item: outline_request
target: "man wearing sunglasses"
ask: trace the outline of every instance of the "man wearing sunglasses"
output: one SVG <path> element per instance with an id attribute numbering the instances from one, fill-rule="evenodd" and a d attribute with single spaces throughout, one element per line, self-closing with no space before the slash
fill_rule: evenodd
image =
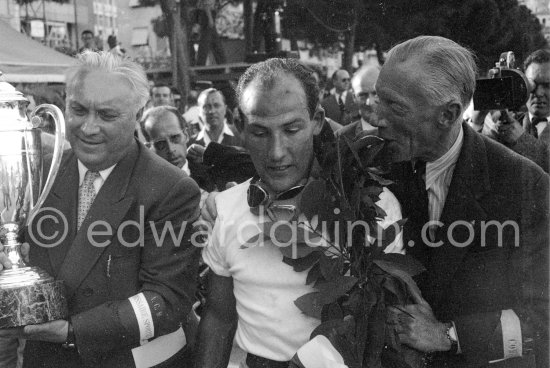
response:
<path id="1" fill-rule="evenodd" d="M 345 69 L 339 69 L 332 74 L 332 81 L 334 88 L 334 92 L 326 98 L 322 100 L 321 104 L 327 117 L 335 121 L 340 124 L 345 125 L 349 124 L 352 120 L 353 115 L 356 111 L 353 96 L 350 90 L 350 75 Z"/>
<path id="2" fill-rule="evenodd" d="M 300 347 L 308 341 L 311 333 L 320 321 L 302 313 L 294 303 L 297 298 L 314 290 L 312 285 L 306 285 L 307 272 L 296 272 L 284 262 L 282 254 L 273 240 L 266 241 L 260 245 L 243 248 L 243 244 L 258 233 L 257 224 L 268 221 L 287 221 L 297 214 L 300 193 L 310 176 L 314 162 L 313 137 L 321 131 L 324 120 L 324 113 L 318 102 L 318 87 L 312 73 L 294 59 L 270 59 L 252 66 L 241 76 L 237 89 L 238 100 L 243 119 L 242 134 L 245 147 L 249 152 L 258 176 L 218 194 L 216 200 L 217 218 L 207 247 L 203 249 L 203 259 L 211 269 L 206 307 L 203 312 L 198 337 L 196 367 L 226 367 L 234 337 L 237 343 L 247 353 L 246 364 L 248 368 L 263 368 L 288 367 L 288 362 Z M 383 207 L 389 213 L 392 208 Z"/>

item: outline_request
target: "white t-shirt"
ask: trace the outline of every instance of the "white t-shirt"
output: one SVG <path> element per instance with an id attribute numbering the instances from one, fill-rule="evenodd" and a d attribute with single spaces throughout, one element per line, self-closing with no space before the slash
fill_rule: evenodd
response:
<path id="1" fill-rule="evenodd" d="M 299 348 L 309 340 L 311 332 L 320 324 L 319 320 L 306 316 L 293 304 L 296 299 L 315 290 L 311 285 L 305 285 L 308 271 L 296 272 L 288 265 L 283 262 L 283 256 L 278 247 L 268 240 L 261 246 L 242 247 L 247 241 L 260 232 L 257 224 L 271 220 L 252 214 L 246 200 L 246 196 L 249 180 L 221 193 L 215 198 L 218 215 L 208 246 L 203 249 L 202 258 L 218 276 L 232 277 L 238 317 L 238 325 L 235 338 L 239 346 L 246 352 L 277 361 L 289 361 Z M 385 190 L 378 203 L 388 215 L 382 226 L 401 218 L 401 211 L 397 201 L 391 192 Z M 403 250 L 402 237 L 398 236 L 393 244 L 388 247 L 395 253 Z"/>

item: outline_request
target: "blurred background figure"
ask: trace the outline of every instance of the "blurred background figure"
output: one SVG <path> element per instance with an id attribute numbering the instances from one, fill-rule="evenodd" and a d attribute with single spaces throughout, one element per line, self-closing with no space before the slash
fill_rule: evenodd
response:
<path id="1" fill-rule="evenodd" d="M 108 36 L 107 42 L 109 47 L 109 52 L 121 57 L 125 56 L 125 51 L 120 45 L 118 42 L 116 35 L 112 35 Z"/>
<path id="2" fill-rule="evenodd" d="M 171 87 L 167 85 L 163 84 L 159 84 L 152 87 L 151 92 L 151 99 L 153 107 L 162 106 L 174 106 L 174 98 Z"/>
<path id="3" fill-rule="evenodd" d="M 195 90 L 190 90 L 187 96 L 186 112 L 182 115 L 188 124 L 189 128 L 190 138 L 195 138 L 202 129 L 202 125 L 200 119 L 200 110 L 198 106 L 197 98 L 199 93 Z"/>
<path id="4" fill-rule="evenodd" d="M 321 104 L 325 111 L 326 116 L 340 124 L 344 125 L 351 124 L 353 112 L 356 111 L 354 101 L 350 89 L 350 76 L 347 70 L 341 69 L 334 72 L 332 76 L 332 81 L 334 88 L 331 92 L 331 95 L 322 100 Z"/>
<path id="5" fill-rule="evenodd" d="M 199 39 L 198 49 L 196 57 L 195 57 L 193 48 L 190 48 L 191 54 L 191 60 L 193 65 L 206 65 L 207 59 L 210 52 L 211 52 L 216 64 L 222 64 L 226 62 L 225 53 L 215 26 L 216 12 L 216 0 L 198 0 L 197 3 L 196 9 L 192 16 L 193 28 L 192 34 L 195 34 Z"/>
<path id="6" fill-rule="evenodd" d="M 370 122 L 371 116 L 378 101 L 375 85 L 380 72 L 380 67 L 375 65 L 366 65 L 355 72 L 351 81 L 353 91 L 355 100 L 359 114 L 359 119 L 354 122 L 357 126 L 358 129 L 371 132 L 375 134 L 377 130 Z"/>
<path id="7" fill-rule="evenodd" d="M 93 32 L 90 30 L 83 30 L 81 34 L 82 47 L 79 48 L 79 53 L 80 53 L 86 50 L 94 51 L 98 51 L 98 50 L 95 43 L 95 38 Z"/>

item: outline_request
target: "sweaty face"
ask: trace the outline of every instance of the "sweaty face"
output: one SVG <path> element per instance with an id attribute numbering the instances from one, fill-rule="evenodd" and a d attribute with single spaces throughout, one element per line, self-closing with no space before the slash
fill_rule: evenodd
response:
<path id="1" fill-rule="evenodd" d="M 349 89 L 350 87 L 350 76 L 348 72 L 343 70 L 338 70 L 336 75 L 334 81 L 333 79 L 334 86 L 337 92 L 340 93 Z"/>
<path id="2" fill-rule="evenodd" d="M 199 102 L 200 115 L 202 119 L 208 126 L 212 128 L 216 128 L 221 127 L 224 121 L 227 107 L 220 92 L 215 92 L 208 94 L 205 98 L 201 98 Z"/>
<path id="3" fill-rule="evenodd" d="M 531 63 L 526 70 L 525 74 L 530 84 L 532 90 L 527 105 L 529 112 L 535 116 L 543 118 L 550 116 L 550 63 Z"/>
<path id="4" fill-rule="evenodd" d="M 376 87 L 379 102 L 376 108 L 377 119 L 373 119 L 372 124 L 378 126 L 378 135 L 386 140 L 391 160 L 395 162 L 416 159 L 421 159 L 427 161 L 433 160 L 433 148 L 441 144 L 438 140 L 438 133 L 436 127 L 438 116 L 438 110 L 430 100 L 422 85 L 422 80 L 427 80 L 420 68 L 413 63 L 419 63 L 414 59 L 398 64 L 394 63 L 384 64 L 377 82 Z"/>
<path id="5" fill-rule="evenodd" d="M 103 170 L 117 163 L 126 153 L 134 143 L 133 135 L 139 108 L 136 103 L 136 96 L 129 82 L 122 76 L 102 71 L 92 71 L 83 77 L 77 84 L 77 88 L 67 89 L 66 110 L 66 123 L 68 134 L 68 138 L 76 155 L 89 170 Z"/>
<path id="6" fill-rule="evenodd" d="M 270 89 L 265 89 L 261 83 L 254 81 L 246 88 L 241 98 L 240 105 L 246 118 L 244 134 L 245 146 L 249 150 L 254 165 L 262 180 L 271 191 L 276 193 L 284 191 L 300 183 L 303 179 L 308 177 L 310 168 L 313 161 L 313 136 L 321 130 L 321 119 L 311 119 L 307 108 L 305 92 L 297 79 L 290 75 L 282 75 Z"/>
<path id="7" fill-rule="evenodd" d="M 178 118 L 172 113 L 166 111 L 160 118 L 154 117 L 149 117 L 145 122 L 145 127 L 150 137 L 153 151 L 157 154 L 174 165 L 180 168 L 186 163 L 187 149 L 187 136 L 182 130 Z"/>
<path id="8" fill-rule="evenodd" d="M 169 87 L 155 87 L 152 89 L 153 105 L 156 106 L 171 106 L 173 101 L 172 100 L 172 94 Z"/>

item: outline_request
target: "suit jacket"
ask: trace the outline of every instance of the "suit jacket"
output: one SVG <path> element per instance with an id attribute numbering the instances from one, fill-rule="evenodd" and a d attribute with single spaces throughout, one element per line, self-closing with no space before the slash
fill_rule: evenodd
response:
<path id="1" fill-rule="evenodd" d="M 402 203 L 404 215 L 410 219 L 405 225 L 404 242 L 409 245 L 407 252 L 418 258 L 428 270 L 416 280 L 424 296 L 430 305 L 439 321 L 455 321 L 462 354 L 443 353 L 434 355 L 434 367 L 484 367 L 489 360 L 496 359 L 493 351 L 502 352 L 502 339 L 499 330 L 501 310 L 512 309 L 520 318 L 524 338 L 528 335 L 534 339 L 535 355 L 538 367 L 548 367 L 548 290 L 549 178 L 538 166 L 487 137 L 477 134 L 464 123 L 464 142 L 453 175 L 440 221 L 443 225 L 437 229 L 434 248 L 419 240 L 418 219 L 422 218 L 414 208 L 419 203 L 410 197 L 411 181 L 398 179 L 392 189 Z M 522 367 L 526 357 L 506 367 Z M 504 225 L 501 232 L 492 220 Z M 416 241 L 411 248 L 410 240 Z"/>
<path id="2" fill-rule="evenodd" d="M 522 118 L 522 124 L 525 131 L 515 144 L 511 145 L 510 148 L 516 152 L 532 160 L 540 166 L 548 173 L 550 170 L 550 127 L 548 126 L 543 130 L 537 139 L 534 135 L 534 131 L 537 129 L 531 125 L 528 113 Z"/>
<path id="3" fill-rule="evenodd" d="M 348 91 L 344 103 L 344 113 L 342 114 L 341 110 L 335 95 L 333 93 L 321 101 L 321 105 L 325 111 L 325 115 L 329 118 L 335 121 L 340 124 L 345 125 L 349 124 L 355 120 L 358 110 L 355 104 L 352 93 L 351 91 Z"/>
<path id="4" fill-rule="evenodd" d="M 196 183 L 179 170 L 144 147 L 141 143 L 135 142 L 129 153 L 119 161 L 99 191 L 79 231 L 76 228 L 79 176 L 76 155 L 70 150 L 65 153 L 55 182 L 40 212 L 27 229 L 26 239 L 30 244 L 30 263 L 41 268 L 57 279 L 65 280 L 70 319 L 73 325 L 78 352 L 64 350 L 60 345 L 36 341 L 27 341 L 24 359 L 25 367 L 135 367 L 130 349 L 140 346 L 140 335 L 133 309 L 128 309 L 127 298 L 142 292 L 156 297 L 151 312 L 155 321 L 155 338 L 177 330 L 191 308 L 194 298 L 199 252 L 190 242 L 191 223 L 198 217 L 200 193 Z M 183 238 L 176 240 L 168 232 L 162 241 L 163 228 L 171 226 L 176 236 L 185 230 Z M 48 241 L 41 238 L 42 234 L 46 237 L 53 234 L 58 234 Z M 87 233 L 92 230 L 103 233 L 96 236 Z M 47 220 L 52 212 L 58 221 Z M 111 234 L 105 234 L 106 227 L 113 229 Z"/>

